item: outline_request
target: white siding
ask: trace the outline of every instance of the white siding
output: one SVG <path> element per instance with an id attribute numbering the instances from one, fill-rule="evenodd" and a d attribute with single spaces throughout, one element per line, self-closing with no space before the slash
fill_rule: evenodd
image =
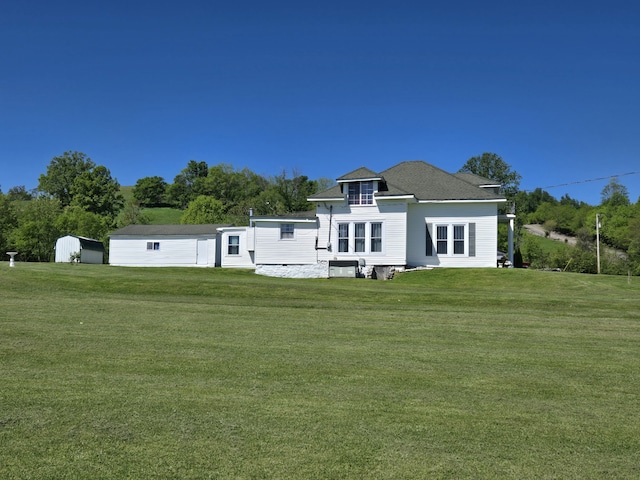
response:
<path id="1" fill-rule="evenodd" d="M 497 203 L 430 203 L 412 205 L 409 209 L 409 221 L 407 237 L 407 248 L 410 253 L 407 259 L 407 265 L 414 266 L 463 267 L 496 267 L 497 235 Z M 426 257 L 426 244 L 427 240 L 426 229 L 427 223 L 436 224 L 462 224 L 466 226 L 465 230 L 466 236 L 465 242 L 467 255 L 453 255 L 450 250 L 448 255 L 437 255 Z M 468 256 L 469 223 L 474 223 L 476 236 L 475 249 L 475 256 Z"/>
<path id="2" fill-rule="evenodd" d="M 316 250 L 317 222 L 297 222 L 284 219 L 280 222 L 274 221 L 255 221 L 255 263 L 264 265 L 315 264 L 318 260 Z M 281 224 L 294 224 L 294 239 L 280 239 L 280 228 Z"/>
<path id="3" fill-rule="evenodd" d="M 343 204 L 334 204 L 332 213 L 326 205 L 318 204 L 317 215 L 319 219 L 318 244 L 318 257 L 320 261 L 337 260 L 349 260 L 364 259 L 367 265 L 405 265 L 407 252 L 406 247 L 407 213 L 407 203 L 403 200 L 380 202 L 376 205 L 366 206 L 350 206 Z M 351 228 L 354 223 L 366 223 L 366 244 L 364 252 L 355 252 L 353 247 L 353 233 L 350 234 L 349 252 L 338 252 L 338 228 L 339 223 L 349 223 Z M 382 223 L 382 252 L 370 252 L 370 225 L 377 222 Z M 330 242 L 330 249 L 326 248 Z"/>
<path id="4" fill-rule="evenodd" d="M 112 236 L 110 241 L 109 264 L 118 266 L 215 266 L 216 254 L 216 239 L 207 237 L 171 236 L 155 235 L 146 237 L 130 236 Z M 207 248 L 201 247 L 201 251 L 206 250 L 206 261 L 198 264 L 198 240 L 207 242 Z M 147 249 L 147 243 L 158 244 L 158 249 Z"/>
<path id="5" fill-rule="evenodd" d="M 81 250 L 80 245 L 80 240 L 74 236 L 68 235 L 67 236 L 61 237 L 57 239 L 55 247 L 55 262 L 60 263 L 70 263 L 70 256 L 75 253 L 80 253 Z"/>
<path id="6" fill-rule="evenodd" d="M 253 252 L 248 250 L 248 246 L 247 239 L 253 236 L 253 227 L 229 227 L 223 229 L 220 239 L 220 264 L 222 267 L 235 268 L 255 268 Z M 229 236 L 239 236 L 239 243 L 238 254 L 229 254 Z"/>

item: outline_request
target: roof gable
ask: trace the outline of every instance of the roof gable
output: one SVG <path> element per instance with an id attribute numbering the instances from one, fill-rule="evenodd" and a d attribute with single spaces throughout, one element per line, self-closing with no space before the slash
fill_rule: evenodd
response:
<path id="1" fill-rule="evenodd" d="M 377 173 L 365 167 L 361 167 L 338 178 L 337 181 L 340 182 L 350 181 L 367 180 L 380 179 L 380 175 Z"/>

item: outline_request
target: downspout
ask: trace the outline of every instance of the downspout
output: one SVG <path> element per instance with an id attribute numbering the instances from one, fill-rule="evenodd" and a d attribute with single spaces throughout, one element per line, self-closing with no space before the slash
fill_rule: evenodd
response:
<path id="1" fill-rule="evenodd" d="M 329 208 L 330 213 L 329 226 L 328 238 L 327 249 L 329 251 L 331 251 L 331 239 L 332 219 L 332 213 L 333 205 L 330 205 Z"/>

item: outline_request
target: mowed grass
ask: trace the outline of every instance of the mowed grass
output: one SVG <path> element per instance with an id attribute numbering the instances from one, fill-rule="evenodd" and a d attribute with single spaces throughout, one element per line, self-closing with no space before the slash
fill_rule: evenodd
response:
<path id="1" fill-rule="evenodd" d="M 236 478 L 240 479 L 439 478 L 640 478 L 640 279 L 503 269 L 471 270 L 437 270 L 402 274 L 389 282 L 356 279 L 292 280 L 261 277 L 250 272 L 216 269 L 119 268 L 107 266 L 17 263 L 11 270 L 4 261 L 0 269 L 0 478 L 103 479 Z"/>

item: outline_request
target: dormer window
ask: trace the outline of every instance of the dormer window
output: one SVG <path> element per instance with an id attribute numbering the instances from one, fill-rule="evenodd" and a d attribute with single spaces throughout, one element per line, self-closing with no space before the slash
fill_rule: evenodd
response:
<path id="1" fill-rule="evenodd" d="M 364 181 L 360 182 L 353 182 L 348 184 L 348 201 L 349 205 L 369 205 L 373 204 L 373 181 Z"/>

